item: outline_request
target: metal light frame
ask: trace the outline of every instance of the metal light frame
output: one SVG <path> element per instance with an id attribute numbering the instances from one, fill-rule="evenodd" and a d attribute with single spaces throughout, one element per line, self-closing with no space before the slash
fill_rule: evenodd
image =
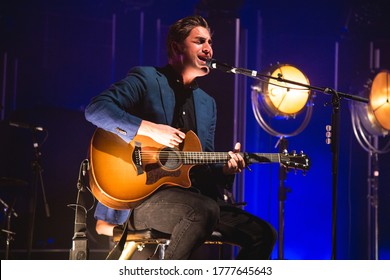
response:
<path id="1" fill-rule="evenodd" d="M 363 90 L 359 93 L 365 97 L 369 97 L 369 103 L 351 103 L 351 116 L 354 134 L 361 147 L 368 152 L 368 175 L 367 198 L 368 250 L 370 259 L 379 259 L 379 216 L 378 211 L 379 191 L 379 161 L 378 154 L 383 154 L 390 151 L 390 139 L 385 137 L 389 135 L 390 127 L 390 72 L 387 70 L 376 71 L 372 71 L 370 76 L 364 85 Z M 383 147 L 379 149 L 379 137 L 383 137 L 384 141 L 381 142 Z"/>
<path id="2" fill-rule="evenodd" d="M 371 138 L 376 136 L 381 137 L 389 136 L 390 128 L 390 71 L 386 70 L 381 70 L 373 73 L 364 85 L 363 90 L 360 94 L 369 97 L 369 104 L 357 103 L 351 103 L 351 117 L 353 126 L 353 130 L 357 140 L 364 150 L 368 152 L 381 153 L 386 153 L 390 151 L 390 140 L 381 148 L 376 147 L 378 146 L 372 144 Z"/>
<path id="3" fill-rule="evenodd" d="M 258 84 L 252 86 L 252 107 L 256 120 L 265 131 L 270 134 L 277 137 L 289 137 L 294 136 L 302 132 L 306 127 L 312 115 L 313 103 L 311 90 L 305 87 L 296 85 L 281 81 L 263 78 Z M 306 106 L 307 108 L 305 118 L 297 129 L 290 133 L 285 133 L 278 131 L 268 124 L 262 113 L 263 110 L 269 117 L 281 117 L 287 119 L 291 118 L 295 119 L 297 115 L 303 111 Z M 309 86 L 310 84 L 309 80 L 304 73 L 297 68 L 289 64 L 278 64 L 271 67 L 268 74 L 269 75 L 276 78 L 281 77 L 286 80 L 295 81 Z"/>

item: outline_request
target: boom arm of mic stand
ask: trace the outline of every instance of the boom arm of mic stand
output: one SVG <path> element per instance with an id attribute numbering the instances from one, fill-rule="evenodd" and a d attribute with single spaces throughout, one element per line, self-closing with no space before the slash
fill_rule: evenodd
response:
<path id="1" fill-rule="evenodd" d="M 243 68 L 231 68 L 233 69 L 229 72 L 236 74 L 240 74 L 256 79 L 266 78 L 286 83 L 300 86 L 314 91 L 320 92 L 331 95 L 337 94 L 340 97 L 344 97 L 344 98 L 361 102 L 368 103 L 369 101 L 368 99 L 363 97 L 349 94 L 335 91 L 333 89 L 326 87 L 327 88 L 309 85 L 298 82 L 291 80 L 285 79 L 279 76 L 277 77 L 272 76 L 259 73 L 255 70 L 251 70 Z"/>

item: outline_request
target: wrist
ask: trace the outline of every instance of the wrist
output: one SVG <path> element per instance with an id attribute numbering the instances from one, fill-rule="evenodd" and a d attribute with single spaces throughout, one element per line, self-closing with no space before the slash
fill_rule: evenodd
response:
<path id="1" fill-rule="evenodd" d="M 138 135 L 151 136 L 153 127 L 155 124 L 149 121 L 143 120 L 142 120 L 137 132 Z"/>

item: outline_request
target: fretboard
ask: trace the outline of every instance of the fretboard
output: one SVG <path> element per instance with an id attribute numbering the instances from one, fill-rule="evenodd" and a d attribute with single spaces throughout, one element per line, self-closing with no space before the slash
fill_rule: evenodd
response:
<path id="1" fill-rule="evenodd" d="M 231 158 L 228 152 L 189 152 L 183 151 L 179 154 L 181 154 L 184 164 L 202 164 L 221 163 L 225 163 Z M 280 154 L 276 153 L 239 153 L 244 159 L 247 164 L 267 162 L 280 162 Z"/>

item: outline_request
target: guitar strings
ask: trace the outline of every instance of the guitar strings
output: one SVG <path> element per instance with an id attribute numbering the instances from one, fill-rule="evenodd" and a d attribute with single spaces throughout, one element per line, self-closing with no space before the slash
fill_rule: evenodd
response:
<path id="1" fill-rule="evenodd" d="M 229 154 L 225 152 L 201 152 L 179 151 L 142 151 L 140 156 L 144 159 L 151 159 L 156 158 L 158 154 L 162 157 L 166 157 L 172 159 L 202 160 L 206 160 L 211 161 L 209 160 L 220 161 L 226 161 L 231 158 Z M 279 154 L 271 154 L 263 153 L 265 154 L 257 153 L 257 156 L 269 158 L 271 160 L 279 160 Z"/>

